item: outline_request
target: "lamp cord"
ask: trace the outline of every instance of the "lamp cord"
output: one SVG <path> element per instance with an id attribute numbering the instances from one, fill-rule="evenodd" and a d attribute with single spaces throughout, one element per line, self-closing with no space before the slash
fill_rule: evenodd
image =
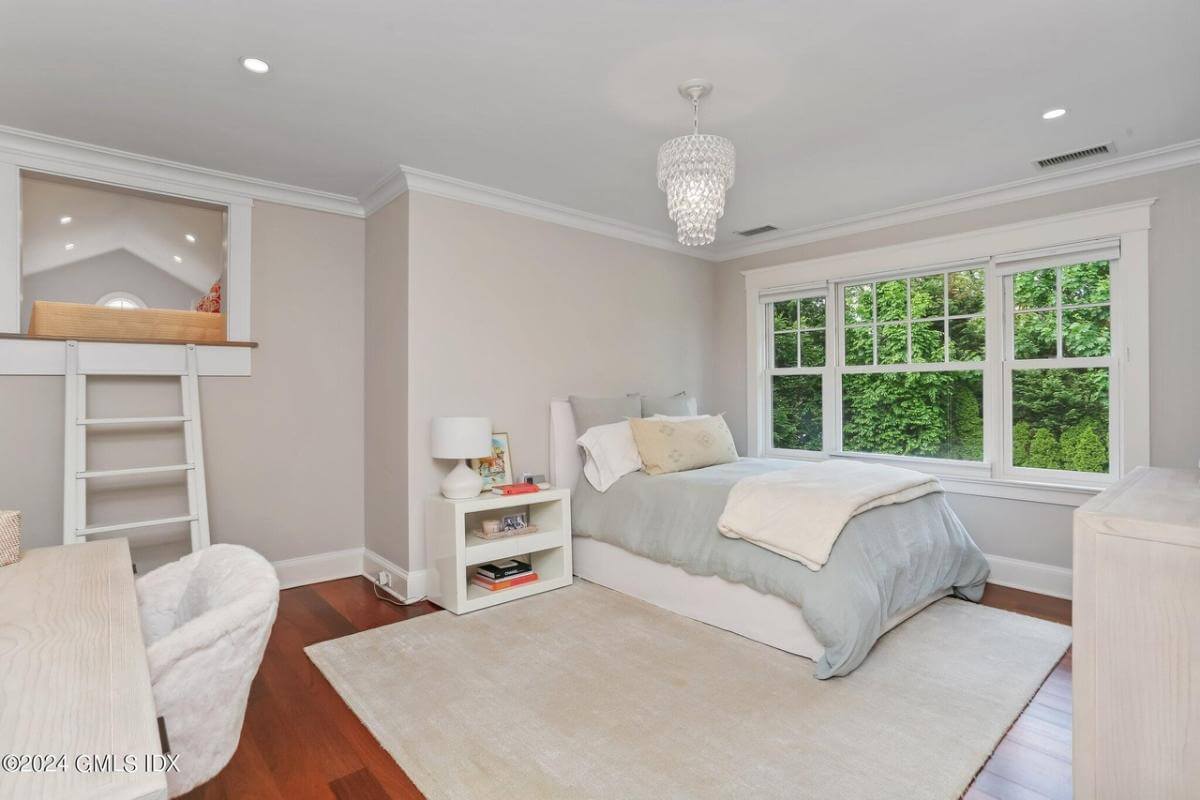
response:
<path id="1" fill-rule="evenodd" d="M 406 607 L 422 601 L 426 599 L 428 595 L 424 595 L 411 601 L 400 601 L 381 592 L 379 586 L 376 582 L 372 581 L 373 591 L 378 599 L 400 607 Z"/>

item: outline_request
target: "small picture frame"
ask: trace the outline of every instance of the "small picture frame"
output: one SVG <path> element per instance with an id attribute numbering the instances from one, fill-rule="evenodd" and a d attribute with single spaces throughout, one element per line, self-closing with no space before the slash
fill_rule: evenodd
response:
<path id="1" fill-rule="evenodd" d="M 506 532 L 519 531 L 528 528 L 528 519 L 526 513 L 520 512 L 509 515 L 503 516 L 501 520 L 500 530 Z"/>
<path id="2" fill-rule="evenodd" d="M 483 459 L 471 459 L 471 467 L 477 471 L 483 480 L 483 491 L 486 492 L 495 486 L 513 484 L 513 477 L 509 439 L 509 435 L 505 432 L 494 432 L 492 436 L 492 455 Z"/>

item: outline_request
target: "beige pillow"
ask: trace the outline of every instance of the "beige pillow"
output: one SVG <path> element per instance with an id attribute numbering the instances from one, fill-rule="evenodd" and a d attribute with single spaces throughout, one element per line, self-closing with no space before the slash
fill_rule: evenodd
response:
<path id="1" fill-rule="evenodd" d="M 722 415 L 682 421 L 658 419 L 629 419 L 633 434 L 646 474 L 655 475 L 684 471 L 736 461 L 738 457 L 731 433 Z"/>

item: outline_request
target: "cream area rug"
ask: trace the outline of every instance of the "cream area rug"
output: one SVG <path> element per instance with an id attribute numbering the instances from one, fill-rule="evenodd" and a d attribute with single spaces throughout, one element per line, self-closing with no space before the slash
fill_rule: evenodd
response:
<path id="1" fill-rule="evenodd" d="M 953 599 L 941 600 L 883 637 L 862 666 L 849 676 L 820 682 L 812 677 L 814 663 L 577 579 L 573 586 L 459 617 L 444 611 L 311 646 L 305 652 L 428 798 L 888 798 L 952 800 L 960 795 L 1069 644 L 1068 627 Z"/>

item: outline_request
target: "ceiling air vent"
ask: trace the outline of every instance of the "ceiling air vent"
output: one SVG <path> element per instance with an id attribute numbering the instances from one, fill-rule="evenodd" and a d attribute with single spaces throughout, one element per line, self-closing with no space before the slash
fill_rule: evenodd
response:
<path id="1" fill-rule="evenodd" d="M 777 226 L 769 225 L 770 224 L 734 232 L 743 237 L 750 237 L 778 230 Z"/>
<path id="2" fill-rule="evenodd" d="M 1115 148 L 1111 142 L 1085 148 L 1075 151 L 1056 155 L 1036 160 L 1034 164 L 1043 169 L 1062 165 L 1114 152 Z"/>

